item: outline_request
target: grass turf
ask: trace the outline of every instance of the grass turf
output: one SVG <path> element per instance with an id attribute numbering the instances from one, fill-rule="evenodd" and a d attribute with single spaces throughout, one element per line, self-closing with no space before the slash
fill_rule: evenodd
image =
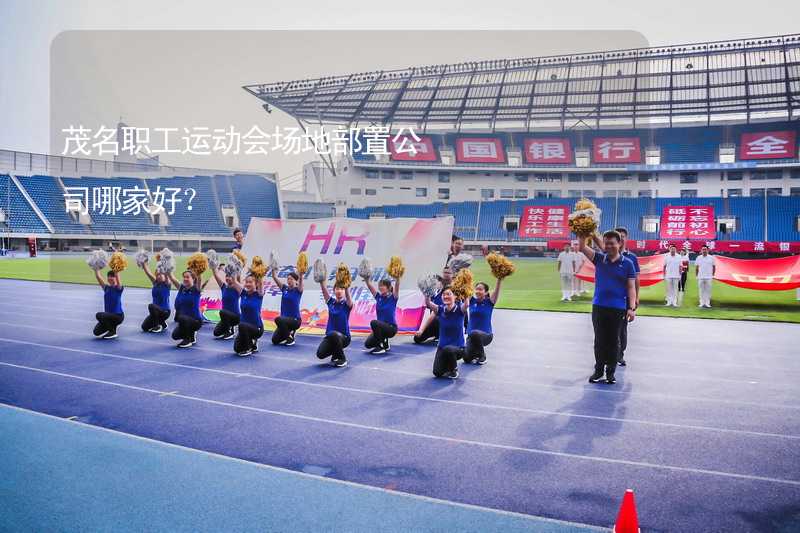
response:
<path id="1" fill-rule="evenodd" d="M 680 308 L 668 308 L 664 306 L 664 284 L 660 283 L 650 287 L 642 288 L 639 315 L 794 322 L 800 323 L 800 303 L 796 299 L 796 291 L 760 291 L 738 288 L 714 281 L 712 295 L 712 309 L 698 309 L 697 287 L 693 266 L 690 270 L 685 294 Z M 505 281 L 498 307 L 511 309 L 580 312 L 590 312 L 592 284 L 585 284 L 590 293 L 570 302 L 561 302 L 560 282 L 554 260 L 516 260 L 517 272 Z M 93 275 L 86 265 L 84 257 L 51 257 L 32 259 L 27 258 L 0 260 L 0 278 L 91 284 L 95 283 Z M 123 274 L 123 283 L 128 286 L 149 287 L 150 283 L 142 271 L 136 267 L 133 258 L 129 256 L 129 267 Z M 487 265 L 482 259 L 476 259 L 473 268 L 475 279 L 494 283 Z M 184 268 L 187 257 L 177 257 L 177 268 L 179 272 Z"/>

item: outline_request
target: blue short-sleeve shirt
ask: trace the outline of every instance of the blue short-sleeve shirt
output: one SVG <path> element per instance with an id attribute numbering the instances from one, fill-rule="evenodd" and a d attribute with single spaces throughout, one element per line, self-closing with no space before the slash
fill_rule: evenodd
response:
<path id="1" fill-rule="evenodd" d="M 293 288 L 289 288 L 288 285 L 284 285 L 280 288 L 282 293 L 281 300 L 281 304 L 280 315 L 286 317 L 294 318 L 298 320 L 301 320 L 300 307 L 300 301 L 303 293 L 297 287 Z"/>
<path id="2" fill-rule="evenodd" d="M 494 305 L 490 298 L 487 296 L 480 300 L 474 297 L 470 297 L 469 308 L 468 333 L 477 330 L 492 334 L 492 326 L 491 322 Z"/>
<path id="3" fill-rule="evenodd" d="M 108 313 L 123 314 L 121 299 L 124 287 L 107 285 L 103 287 L 104 293 L 104 311 Z"/>
<path id="4" fill-rule="evenodd" d="M 633 261 L 621 255 L 615 261 L 611 261 L 605 253 L 596 251 L 593 260 L 595 267 L 595 289 L 593 301 L 594 305 L 625 310 L 627 306 L 627 294 L 628 280 L 637 278 Z"/>
<path id="5" fill-rule="evenodd" d="M 346 300 L 337 301 L 335 297 L 331 296 L 327 301 L 328 311 L 328 318 L 326 330 L 326 334 L 336 331 L 348 337 L 350 336 L 349 321 L 349 316 L 352 308 L 348 304 Z"/>
<path id="6" fill-rule="evenodd" d="M 464 334 L 464 314 L 460 302 L 456 301 L 452 310 L 447 310 L 446 305 L 439 305 L 437 313 L 439 321 L 439 341 L 438 346 L 443 347 L 450 346 L 461 347 L 465 347 Z"/>

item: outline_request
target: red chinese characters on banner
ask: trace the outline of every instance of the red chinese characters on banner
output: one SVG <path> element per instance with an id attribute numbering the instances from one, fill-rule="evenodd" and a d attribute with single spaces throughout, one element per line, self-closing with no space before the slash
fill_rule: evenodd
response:
<path id="1" fill-rule="evenodd" d="M 660 236 L 665 239 L 714 239 L 716 235 L 714 212 L 713 206 L 668 206 L 663 208 L 660 227 Z"/>
<path id="2" fill-rule="evenodd" d="M 743 133 L 740 138 L 739 151 L 739 160 L 795 158 L 797 154 L 796 131 L 771 131 L 769 132 Z"/>
<path id="3" fill-rule="evenodd" d="M 641 156 L 640 141 L 638 137 L 597 137 L 593 139 L 593 154 L 592 159 L 594 163 L 641 163 Z"/>
<path id="4" fill-rule="evenodd" d="M 520 238 L 561 238 L 568 237 L 570 233 L 568 225 L 568 220 L 569 208 L 566 206 L 525 206 L 520 222 L 519 233 Z"/>
<path id="5" fill-rule="evenodd" d="M 524 138 L 524 154 L 525 162 L 531 164 L 572 164 L 574 161 L 574 155 L 569 138 Z"/>
<path id="6" fill-rule="evenodd" d="M 487 137 L 461 137 L 456 139 L 456 160 L 460 163 L 506 163 L 506 158 L 503 142 L 499 138 Z"/>
<path id="7" fill-rule="evenodd" d="M 412 161 L 435 162 L 439 160 L 431 137 L 425 135 L 419 136 L 405 135 L 401 135 L 394 138 L 389 139 L 390 158 L 394 161 Z"/>

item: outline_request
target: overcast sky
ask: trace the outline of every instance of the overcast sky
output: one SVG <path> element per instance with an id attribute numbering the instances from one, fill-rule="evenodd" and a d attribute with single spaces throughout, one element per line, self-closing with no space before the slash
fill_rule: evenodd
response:
<path id="1" fill-rule="evenodd" d="M 799 1 L 745 2 L 720 1 L 514 2 L 461 0 L 429 2 L 283 2 L 155 1 L 60 1 L 1 0 L 0 9 L 0 148 L 58 154 L 63 144 L 55 129 L 70 123 L 114 125 L 121 116 L 132 125 L 144 127 L 248 127 L 256 124 L 265 129 L 294 124 L 279 111 L 264 115 L 257 100 L 239 88 L 243 84 L 480 59 L 531 56 L 784 34 L 798 31 Z M 268 157 L 220 156 L 162 156 L 163 163 L 188 166 L 275 171 L 284 176 L 295 173 L 309 156 L 289 157 L 272 154 Z M 408 30 L 458 30 L 412 33 Z M 130 33 L 108 30 L 151 30 Z M 404 30 L 364 33 L 363 30 Z M 173 30 L 205 30 L 185 33 Z"/>

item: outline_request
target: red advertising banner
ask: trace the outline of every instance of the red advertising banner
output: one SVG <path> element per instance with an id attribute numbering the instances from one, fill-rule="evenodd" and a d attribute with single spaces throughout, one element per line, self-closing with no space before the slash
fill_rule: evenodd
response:
<path id="1" fill-rule="evenodd" d="M 593 150 L 592 161 L 595 163 L 642 163 L 641 157 L 640 140 L 638 137 L 597 137 L 593 139 Z"/>
<path id="2" fill-rule="evenodd" d="M 637 258 L 640 266 L 640 273 L 639 277 L 641 286 L 649 286 L 663 281 L 664 277 L 663 271 L 665 254 L 659 254 L 650 256 L 642 256 Z M 575 275 L 584 281 L 595 282 L 595 269 L 594 264 L 588 261 L 584 261 L 580 269 Z"/>
<path id="3" fill-rule="evenodd" d="M 520 238 L 562 238 L 569 237 L 570 233 L 568 225 L 568 215 L 570 211 L 568 206 L 525 206 L 520 220 L 519 231 Z"/>
<path id="4" fill-rule="evenodd" d="M 394 138 L 390 138 L 388 143 L 389 147 L 391 160 L 396 161 L 412 161 L 435 162 L 439 160 L 431 137 L 426 135 L 419 136 L 405 135 L 401 135 Z"/>
<path id="5" fill-rule="evenodd" d="M 456 139 L 456 161 L 460 163 L 506 163 L 506 156 L 503 143 L 499 138 L 489 137 L 460 137 Z"/>
<path id="6" fill-rule="evenodd" d="M 737 259 L 720 256 L 714 256 L 716 270 L 714 278 L 726 284 L 749 289 L 764 290 L 787 290 L 800 288 L 800 256 L 791 256 L 768 259 Z"/>
<path id="7" fill-rule="evenodd" d="M 569 138 L 524 138 L 524 159 L 526 163 L 533 164 L 572 164 L 574 161 L 574 155 Z"/>
<path id="8" fill-rule="evenodd" d="M 739 160 L 745 160 L 795 158 L 797 154 L 796 131 L 770 131 L 768 132 L 744 133 L 741 136 L 739 146 Z"/>
<path id="9" fill-rule="evenodd" d="M 663 209 L 660 226 L 660 236 L 665 239 L 687 239 L 694 240 L 701 239 L 710 240 L 716 237 L 714 210 L 713 206 L 667 206 Z"/>

